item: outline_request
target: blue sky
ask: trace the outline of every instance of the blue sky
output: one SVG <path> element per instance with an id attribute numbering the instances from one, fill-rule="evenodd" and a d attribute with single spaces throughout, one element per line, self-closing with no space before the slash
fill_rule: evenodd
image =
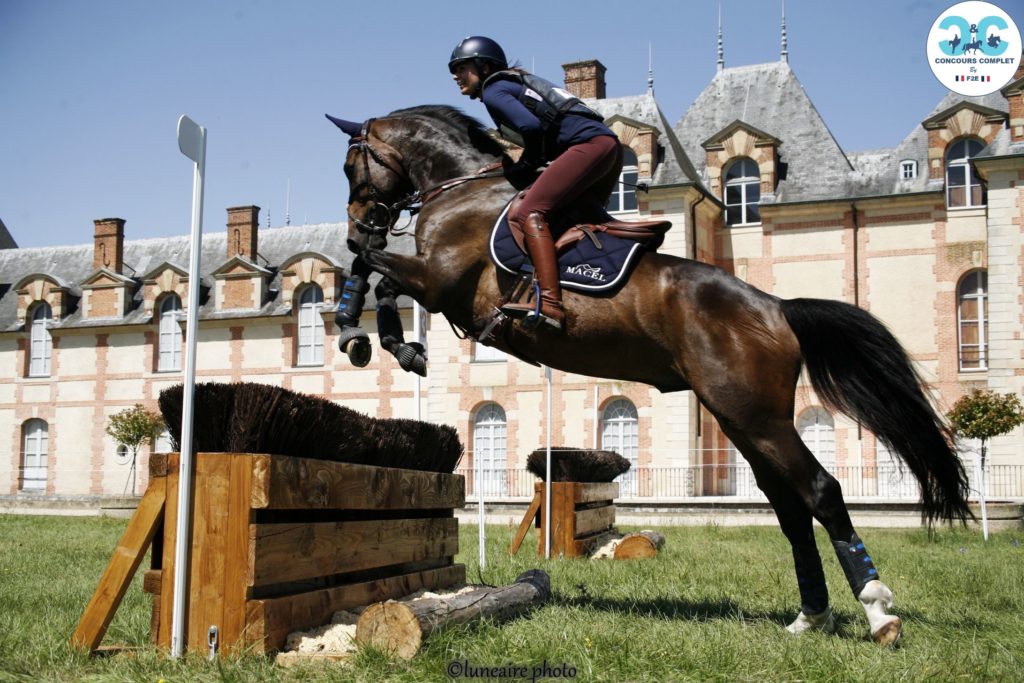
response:
<path id="1" fill-rule="evenodd" d="M 289 182 L 291 224 L 343 221 L 347 187 L 340 167 L 347 140 L 322 117 L 325 112 L 356 120 L 419 104 L 453 104 L 480 118 L 487 116 L 480 104 L 459 96 L 445 65 L 453 45 L 468 34 L 487 34 L 502 43 L 510 57 L 551 80 L 561 81 L 563 63 L 597 57 L 607 66 L 608 97 L 641 94 L 647 87 L 648 47 L 652 45 L 656 98 L 673 126 L 715 74 L 718 4 L 715 0 L 567 1 L 466 2 L 251 0 L 240 1 L 0 0 L 0 217 L 22 247 L 92 242 L 93 218 L 124 217 L 128 239 L 188 233 L 193 167 L 177 150 L 174 126 L 184 112 L 209 130 L 204 229 L 223 232 L 227 206 L 261 205 L 261 225 L 283 226 Z M 790 65 L 843 149 L 853 151 L 894 146 L 925 118 L 945 93 L 925 63 L 925 38 L 934 19 L 953 2 L 861 0 L 857 2 L 786 1 Z M 776 0 L 722 0 L 726 66 L 777 61 L 780 49 L 780 3 Z M 1003 0 L 997 3 L 1024 28 L 1024 0 Z"/>

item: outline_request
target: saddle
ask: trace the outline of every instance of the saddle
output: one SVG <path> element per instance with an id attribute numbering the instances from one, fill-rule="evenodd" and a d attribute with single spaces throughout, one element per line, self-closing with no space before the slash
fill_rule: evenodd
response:
<path id="1" fill-rule="evenodd" d="M 671 221 L 664 220 L 623 221 L 613 217 L 602 207 L 596 204 L 584 204 L 566 212 L 562 218 L 556 220 L 549 227 L 557 237 L 555 244 L 556 255 L 561 256 L 583 239 L 590 239 L 597 249 L 603 249 L 598 235 L 604 234 L 638 243 L 649 250 L 656 250 L 663 242 L 665 233 L 672 227 Z M 525 251 L 524 240 L 520 227 L 510 221 L 509 226 L 513 237 L 519 247 Z M 516 194 L 510 202 L 505 214 L 514 215 L 525 195 L 525 191 Z"/>
<path id="2" fill-rule="evenodd" d="M 549 226 L 557 237 L 555 242 L 560 283 L 563 288 L 590 294 L 614 294 L 627 280 L 630 272 L 644 252 L 657 250 L 672 223 L 664 220 L 648 221 L 623 221 L 612 218 L 597 202 L 577 206 L 556 218 Z M 520 192 L 510 200 L 498 217 L 491 233 L 489 247 L 490 255 L 497 268 L 517 277 L 512 286 L 502 294 L 489 319 L 481 322 L 482 330 L 476 337 L 479 342 L 490 345 L 495 337 L 510 321 L 499 309 L 507 302 L 520 300 L 528 292 L 533 270 L 526 253 L 524 235 L 507 219 L 525 194 Z"/>

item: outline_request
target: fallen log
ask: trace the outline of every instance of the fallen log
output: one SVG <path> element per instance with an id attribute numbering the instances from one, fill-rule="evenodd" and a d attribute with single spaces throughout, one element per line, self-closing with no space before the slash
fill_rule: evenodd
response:
<path id="1" fill-rule="evenodd" d="M 645 559 L 655 557 L 665 542 L 664 535 L 651 531 L 642 531 L 628 534 L 619 541 L 614 550 L 614 559 Z"/>
<path id="2" fill-rule="evenodd" d="M 550 577 L 543 570 L 530 570 L 520 575 L 512 585 L 500 587 L 478 587 L 473 590 L 442 598 L 425 598 L 404 602 L 389 601 L 372 604 L 366 608 L 357 622 L 356 639 L 360 645 L 369 645 L 403 659 L 410 659 L 418 652 L 423 642 L 430 634 L 452 625 L 465 623 L 486 617 L 502 620 L 516 616 L 550 598 Z"/>

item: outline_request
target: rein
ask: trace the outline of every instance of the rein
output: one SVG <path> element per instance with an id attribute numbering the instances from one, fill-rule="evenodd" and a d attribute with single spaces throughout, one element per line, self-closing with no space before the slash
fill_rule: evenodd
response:
<path id="1" fill-rule="evenodd" d="M 449 179 L 424 190 L 415 190 L 390 205 L 386 204 L 379 199 L 384 193 L 371 179 L 369 163 L 371 159 L 411 185 L 411 181 L 401 167 L 396 168 L 392 163 L 369 143 L 369 127 L 375 119 L 368 119 L 363 125 L 360 134 L 351 138 L 349 147 L 361 152 L 366 180 L 352 188 L 352 194 L 365 185 L 373 204 L 364 216 L 369 222 L 357 219 L 352 220 L 360 232 L 376 236 L 400 236 L 410 234 L 407 224 L 398 230 L 395 226 L 402 211 L 409 211 L 410 219 L 428 203 L 448 191 L 471 181 L 501 177 L 502 162 L 496 162 L 480 169 L 476 173 Z"/>

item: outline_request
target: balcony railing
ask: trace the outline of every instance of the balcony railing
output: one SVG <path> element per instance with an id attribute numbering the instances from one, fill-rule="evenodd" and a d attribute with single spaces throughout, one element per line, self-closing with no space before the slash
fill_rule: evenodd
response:
<path id="1" fill-rule="evenodd" d="M 740 500 L 767 501 L 757 485 L 751 468 L 744 464 L 726 465 L 697 465 L 684 467 L 636 468 L 619 477 L 620 500 L 649 501 L 673 501 L 712 497 L 724 497 Z M 909 469 L 895 466 L 846 466 L 827 468 L 842 486 L 844 498 L 848 500 L 892 500 L 914 502 L 920 498 L 919 486 Z M 484 469 L 479 474 L 471 468 L 460 468 L 455 472 L 466 477 L 467 498 L 474 499 L 482 492 L 486 500 L 526 500 L 532 498 L 537 477 L 524 469 Z M 986 467 L 986 499 L 1024 499 L 1024 465 L 990 465 Z M 967 469 L 971 490 L 971 500 L 977 500 L 980 491 L 977 469 L 968 462 Z"/>

